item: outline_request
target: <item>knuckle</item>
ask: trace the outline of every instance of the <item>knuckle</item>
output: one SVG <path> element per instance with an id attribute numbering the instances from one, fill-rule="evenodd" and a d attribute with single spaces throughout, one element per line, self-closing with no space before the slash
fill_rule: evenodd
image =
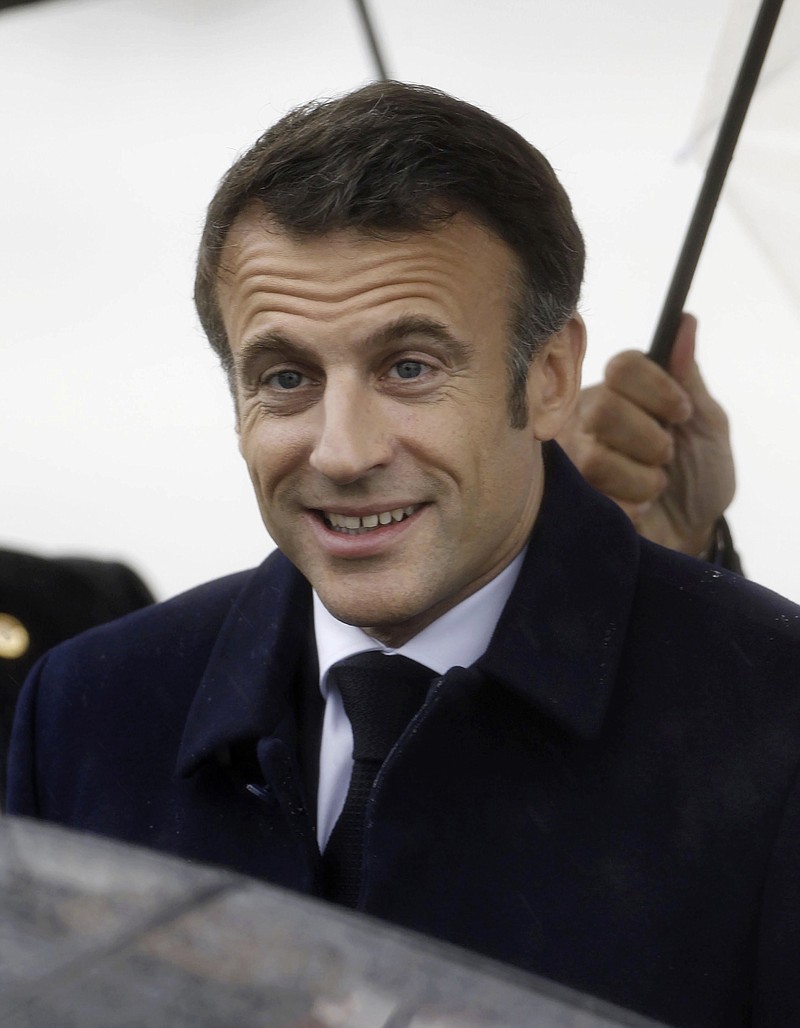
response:
<path id="1" fill-rule="evenodd" d="M 610 471 L 608 456 L 600 446 L 592 446 L 585 449 L 582 455 L 580 470 L 589 483 L 599 489 L 606 489 L 609 483 Z"/>
<path id="2" fill-rule="evenodd" d="M 675 455 L 675 445 L 673 437 L 670 433 L 660 430 L 657 437 L 653 443 L 653 458 L 652 463 L 656 465 L 662 465 L 670 463 L 673 459 Z"/>
<path id="3" fill-rule="evenodd" d="M 619 398 L 607 388 L 603 388 L 595 395 L 591 415 L 591 426 L 595 431 L 604 432 L 616 426 L 621 419 L 620 402 Z"/>
<path id="4" fill-rule="evenodd" d="M 605 382 L 614 389 L 625 385 L 632 373 L 641 366 L 641 362 L 647 359 L 640 351 L 628 350 L 617 354 L 609 360 L 605 370 Z"/>

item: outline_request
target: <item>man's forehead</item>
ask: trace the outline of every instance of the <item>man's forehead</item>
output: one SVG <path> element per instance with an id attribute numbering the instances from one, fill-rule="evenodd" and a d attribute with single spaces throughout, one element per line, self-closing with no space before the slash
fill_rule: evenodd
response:
<path id="1" fill-rule="evenodd" d="M 484 257 L 518 264 L 517 259 L 505 242 L 481 221 L 466 212 L 455 212 L 445 220 L 414 229 L 398 229 L 339 227 L 318 232 L 297 231 L 282 225 L 260 203 L 252 202 L 238 214 L 226 236 L 218 273 L 221 280 L 256 251 L 263 253 L 266 245 L 276 255 L 306 259 L 327 254 L 339 259 L 353 259 L 361 252 L 383 249 L 400 253 L 434 249 L 456 261 L 465 257 L 471 261 Z"/>
<path id="2" fill-rule="evenodd" d="M 282 227 L 262 211 L 252 209 L 242 213 L 231 228 L 223 251 L 218 277 L 221 296 L 231 287 L 253 277 L 290 287 L 294 283 L 302 290 L 311 281 L 324 290 L 329 286 L 336 291 L 354 290 L 384 276 L 415 282 L 457 288 L 461 282 L 475 286 L 482 281 L 489 290 L 493 284 L 516 279 L 518 264 L 515 256 L 505 242 L 468 215 L 458 214 L 444 224 L 425 230 L 376 234 L 356 228 L 339 228 L 318 234 L 296 233 Z"/>
<path id="3" fill-rule="evenodd" d="M 401 317 L 422 316 L 449 327 L 452 334 L 467 340 L 473 333 L 487 333 L 496 325 L 507 325 L 517 289 L 516 259 L 505 243 L 468 216 L 459 215 L 431 231 L 376 236 L 353 229 L 341 229 L 314 236 L 287 232 L 261 211 L 251 209 L 241 215 L 232 228 L 218 279 L 218 297 L 230 345 L 234 347 L 265 332 L 327 326 L 326 331 L 372 331 Z"/>

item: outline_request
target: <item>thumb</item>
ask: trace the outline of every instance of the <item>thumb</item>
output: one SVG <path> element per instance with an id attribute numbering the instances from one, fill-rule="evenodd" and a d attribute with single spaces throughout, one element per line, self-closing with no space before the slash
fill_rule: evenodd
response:
<path id="1" fill-rule="evenodd" d="M 692 315 L 684 312 L 681 317 L 668 363 L 667 369 L 672 376 L 679 384 L 688 389 L 692 376 L 692 372 L 696 370 L 696 365 L 694 360 L 696 345 L 697 319 Z"/>
<path id="2" fill-rule="evenodd" d="M 685 390 L 696 412 L 708 416 L 718 409 L 718 405 L 708 391 L 695 359 L 697 330 L 698 322 L 694 316 L 685 312 L 681 316 L 667 369 L 672 376 Z"/>

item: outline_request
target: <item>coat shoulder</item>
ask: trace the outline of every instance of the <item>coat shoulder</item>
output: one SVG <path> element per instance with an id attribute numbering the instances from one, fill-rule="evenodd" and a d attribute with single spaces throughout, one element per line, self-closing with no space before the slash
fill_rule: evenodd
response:
<path id="1" fill-rule="evenodd" d="M 44 658 L 40 666 L 48 679 L 55 678 L 65 686 L 69 681 L 77 681 L 84 690 L 93 679 L 114 680 L 122 689 L 125 682 L 136 683 L 137 691 L 146 682 L 197 682 L 197 675 L 207 662 L 221 628 L 243 596 L 257 584 L 263 589 L 278 588 L 290 567 L 284 557 L 276 552 L 257 568 L 232 574 L 197 586 L 165 601 L 140 609 L 114 621 L 91 629 L 55 647 Z"/>
<path id="2" fill-rule="evenodd" d="M 788 599 L 734 573 L 643 542 L 636 601 L 629 631 L 630 646 L 661 675 L 668 674 L 687 681 L 724 683 L 728 693 L 739 688 L 744 690 L 763 715 L 771 708 L 777 719 L 783 717 L 800 728 L 800 685 L 797 670 L 800 665 L 800 607 Z"/>
<path id="3" fill-rule="evenodd" d="M 739 627 L 750 631 L 767 633 L 771 637 L 777 636 L 789 643 L 800 643 L 800 606 L 789 599 L 734 572 L 673 552 L 642 539 L 640 566 L 640 596 L 654 607 L 668 605 L 730 630 Z"/>

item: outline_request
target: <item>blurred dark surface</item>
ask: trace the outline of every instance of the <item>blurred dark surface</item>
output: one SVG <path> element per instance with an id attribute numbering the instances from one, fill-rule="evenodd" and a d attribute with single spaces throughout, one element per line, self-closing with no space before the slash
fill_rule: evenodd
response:
<path id="1" fill-rule="evenodd" d="M 142 1025 L 201 1028 L 260 1025 L 282 1028 L 486 1028 L 493 1026 L 551 1028 L 644 1028 L 655 1024 L 548 982 L 371 919 L 233 875 L 54 826 L 4 817 L 0 824 L 0 1019 L 3 1028 L 117 1028 Z"/>

